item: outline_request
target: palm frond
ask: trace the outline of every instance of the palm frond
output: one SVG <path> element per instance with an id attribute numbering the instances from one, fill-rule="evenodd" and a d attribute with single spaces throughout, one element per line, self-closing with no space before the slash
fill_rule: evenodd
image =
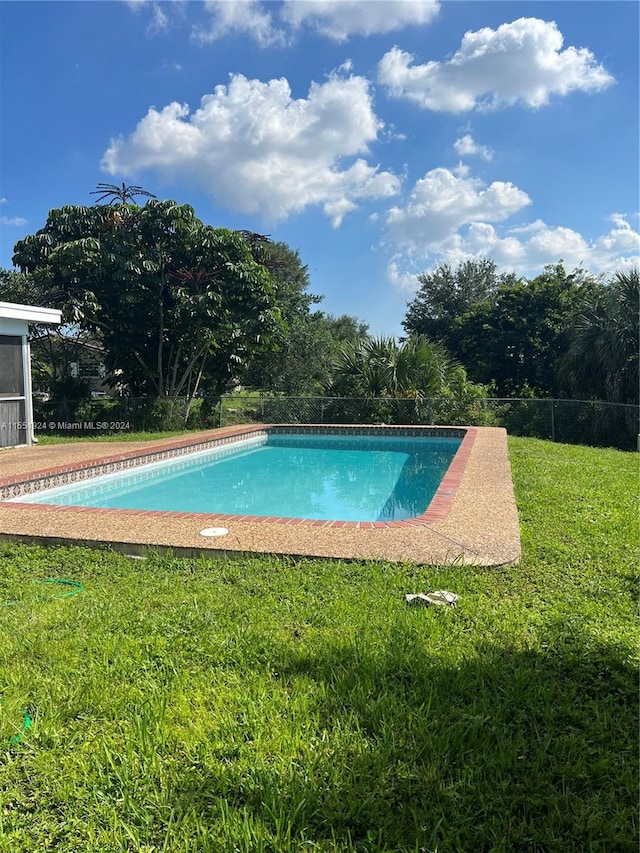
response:
<path id="1" fill-rule="evenodd" d="M 119 203 L 124 204 L 138 196 L 142 196 L 155 199 L 155 195 L 136 185 L 126 185 L 124 182 L 120 185 L 104 183 L 98 183 L 96 191 L 91 191 L 90 194 L 99 196 L 95 203 L 99 203 L 107 199 L 109 204 Z"/>

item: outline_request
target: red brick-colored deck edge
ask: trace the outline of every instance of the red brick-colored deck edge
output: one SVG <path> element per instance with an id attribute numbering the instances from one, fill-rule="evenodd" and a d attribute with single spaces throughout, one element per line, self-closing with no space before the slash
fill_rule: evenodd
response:
<path id="1" fill-rule="evenodd" d="M 25 502 L 14 499 L 9 500 L 14 508 L 59 511 L 73 513 L 115 513 L 119 515 L 139 517 L 146 516 L 180 518 L 207 518 L 209 525 L 237 522 L 246 522 L 332 528 L 356 528 L 363 529 L 396 528 L 427 525 L 446 518 L 452 506 L 478 431 L 473 426 L 458 429 L 464 434 L 460 445 L 425 513 L 409 519 L 384 522 L 345 521 L 230 514 L 188 513 L 168 511 L 72 506 Z M 69 473 L 84 469 L 91 470 L 128 459 L 144 460 L 160 452 L 164 453 L 181 448 L 201 449 L 211 444 L 215 446 L 225 439 L 269 431 L 272 425 L 252 425 L 240 427 L 231 427 L 216 431 L 215 439 L 208 441 L 181 438 L 146 451 L 135 450 L 85 462 L 74 463 L 33 473 L 27 479 L 23 476 L 0 479 L 0 488 L 36 481 L 56 475 Z M 451 434 L 452 427 L 423 427 L 414 427 L 410 429 L 430 435 L 436 432 Z M 328 433 L 332 431 L 331 425 L 307 425 L 311 428 Z M 336 429 L 358 432 L 363 427 L 339 425 Z M 406 431 L 408 427 L 395 427 L 385 426 L 385 431 Z M 287 425 L 277 425 L 278 430 L 286 429 Z"/>

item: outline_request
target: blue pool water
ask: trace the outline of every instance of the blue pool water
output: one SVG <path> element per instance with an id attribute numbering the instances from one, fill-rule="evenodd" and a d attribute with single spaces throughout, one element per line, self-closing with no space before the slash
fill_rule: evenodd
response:
<path id="1" fill-rule="evenodd" d="M 461 442 L 458 438 L 422 438 L 285 435 L 251 438 L 236 444 L 96 478 L 90 481 L 35 493 L 19 500 L 37 503 L 113 508 L 232 514 L 352 521 L 388 521 L 415 517 L 426 510 Z"/>

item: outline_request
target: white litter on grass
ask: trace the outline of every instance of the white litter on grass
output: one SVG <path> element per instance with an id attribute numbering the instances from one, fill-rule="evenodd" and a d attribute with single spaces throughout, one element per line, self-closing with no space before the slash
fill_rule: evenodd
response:
<path id="1" fill-rule="evenodd" d="M 409 604 L 420 605 L 442 605 L 455 606 L 458 600 L 458 595 L 454 593 L 444 590 L 439 590 L 425 594 L 423 593 L 411 594 L 409 593 L 405 594 L 405 601 Z"/>
<path id="2" fill-rule="evenodd" d="M 221 527 L 211 527 L 200 530 L 200 536 L 211 537 L 224 536 L 229 533 L 228 529 Z"/>

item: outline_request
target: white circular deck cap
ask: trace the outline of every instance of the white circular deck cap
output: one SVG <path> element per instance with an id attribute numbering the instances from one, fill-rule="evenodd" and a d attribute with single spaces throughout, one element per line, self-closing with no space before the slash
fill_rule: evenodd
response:
<path id="1" fill-rule="evenodd" d="M 208 537 L 224 536 L 229 533 L 228 529 L 221 527 L 210 527 L 201 530 L 200 535 Z"/>

